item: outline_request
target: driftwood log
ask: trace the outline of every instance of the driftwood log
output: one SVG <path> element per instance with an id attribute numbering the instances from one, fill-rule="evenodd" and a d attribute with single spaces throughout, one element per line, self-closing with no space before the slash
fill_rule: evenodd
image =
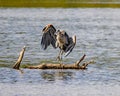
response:
<path id="1" fill-rule="evenodd" d="M 89 64 L 95 62 L 93 60 L 86 62 L 85 62 L 82 64 L 80 64 L 84 59 L 86 57 L 85 53 L 82 57 L 83 58 L 81 58 L 76 62 L 72 64 L 61 64 L 57 63 L 59 64 L 47 63 L 43 63 L 38 65 L 32 66 L 28 66 L 25 68 L 34 69 L 86 69 L 88 65 Z M 20 53 L 20 54 L 17 61 L 13 66 L 14 69 L 18 69 L 19 70 L 20 69 L 20 65 L 24 55 L 25 50 L 25 46 Z"/>

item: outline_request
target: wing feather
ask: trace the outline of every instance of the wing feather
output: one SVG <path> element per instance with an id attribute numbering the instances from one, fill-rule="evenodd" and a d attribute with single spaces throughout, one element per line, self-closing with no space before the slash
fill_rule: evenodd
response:
<path id="1" fill-rule="evenodd" d="M 72 51 L 76 44 L 76 36 L 73 36 L 73 38 L 69 38 L 70 42 L 65 51 L 65 57 L 69 55 Z"/>
<path id="2" fill-rule="evenodd" d="M 69 45 L 65 51 L 65 57 L 69 55 L 72 51 L 75 45 L 74 43 L 73 43 Z"/>
<path id="3" fill-rule="evenodd" d="M 47 26 L 43 29 L 43 33 L 41 43 L 42 48 L 45 50 L 47 49 L 47 48 L 50 44 L 54 47 L 52 48 L 56 48 L 55 44 L 56 40 L 56 38 L 55 34 L 56 30 L 53 25 L 49 25 Z"/>

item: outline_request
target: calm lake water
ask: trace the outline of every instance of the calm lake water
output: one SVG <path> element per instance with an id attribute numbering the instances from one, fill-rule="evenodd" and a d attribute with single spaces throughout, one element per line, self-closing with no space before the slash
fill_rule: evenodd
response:
<path id="1" fill-rule="evenodd" d="M 38 8 L 34 9 L 34 8 L 29 9 L 29 8 L 7 9 L 1 8 L 0 11 L 0 71 L 0 96 L 120 96 L 120 36 L 120 9 L 104 8 L 100 9 L 100 8 L 94 9 L 96 8 L 83 8 L 85 9 L 79 8 L 67 9 L 57 8 L 59 9 L 54 8 L 50 9 Z M 77 42 L 76 46 L 71 54 L 67 57 L 63 57 L 63 63 L 73 63 L 85 54 L 87 55 L 85 61 L 91 60 L 91 59 L 95 61 L 95 64 L 89 64 L 87 70 L 47 70 L 23 69 L 23 74 L 11 68 L 11 67 L 16 61 L 21 50 L 23 46 L 27 46 L 24 58 L 21 64 L 33 64 L 35 65 L 41 62 L 55 62 L 55 58 L 57 55 L 58 49 L 54 50 L 51 46 L 45 51 L 42 50 L 40 44 L 42 33 L 41 31 L 45 25 L 51 23 L 58 29 L 65 30 L 70 36 L 77 35 Z"/>

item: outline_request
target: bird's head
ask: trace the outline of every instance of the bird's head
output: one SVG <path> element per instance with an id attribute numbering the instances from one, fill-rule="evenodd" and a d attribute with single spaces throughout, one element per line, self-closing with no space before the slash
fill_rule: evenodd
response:
<path id="1" fill-rule="evenodd" d="M 59 34 L 60 37 L 64 36 L 66 32 L 64 30 L 60 31 L 62 30 L 58 30 L 56 34 L 58 36 Z"/>

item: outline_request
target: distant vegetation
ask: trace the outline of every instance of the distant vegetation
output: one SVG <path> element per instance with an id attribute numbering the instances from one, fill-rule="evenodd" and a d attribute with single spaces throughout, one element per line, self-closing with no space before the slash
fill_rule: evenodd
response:
<path id="1" fill-rule="evenodd" d="M 114 7 L 112 8 L 120 7 L 120 1 L 118 0 L 0 0 L 0 7 Z"/>

